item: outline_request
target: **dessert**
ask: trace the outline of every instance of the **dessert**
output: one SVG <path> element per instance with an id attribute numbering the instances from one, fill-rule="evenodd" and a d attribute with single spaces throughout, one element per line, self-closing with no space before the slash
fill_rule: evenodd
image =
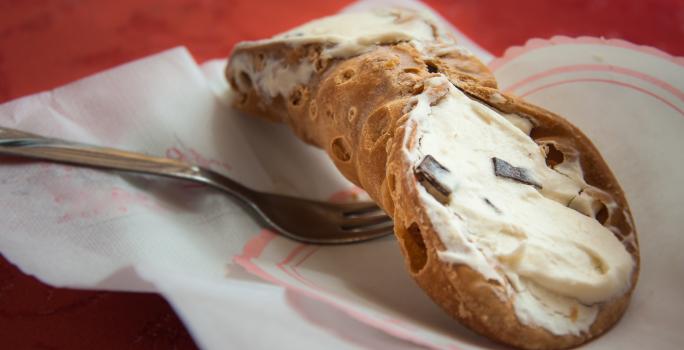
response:
<path id="1" fill-rule="evenodd" d="M 579 345 L 600 335 L 617 322 L 626 309 L 639 272 L 638 244 L 627 202 L 616 179 L 589 139 L 579 130 L 560 116 L 498 91 L 496 81 L 484 64 L 462 47 L 428 14 L 407 10 L 389 9 L 363 13 L 344 14 L 316 20 L 270 39 L 237 44 L 225 73 L 235 93 L 234 106 L 252 114 L 288 124 L 302 140 L 324 149 L 344 176 L 365 190 L 395 221 L 395 231 L 410 274 L 432 299 L 461 323 L 492 339 L 525 349 L 558 349 Z"/>

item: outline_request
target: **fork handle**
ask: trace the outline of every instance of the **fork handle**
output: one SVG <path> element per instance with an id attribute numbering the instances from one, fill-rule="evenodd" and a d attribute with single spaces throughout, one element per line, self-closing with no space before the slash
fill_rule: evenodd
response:
<path id="1" fill-rule="evenodd" d="M 10 128 L 0 127 L 0 154 L 31 158 L 69 164 L 129 172 L 150 174 L 193 181 L 217 187 L 234 195 L 243 200 L 250 199 L 255 192 L 248 188 L 234 181 L 203 168 L 172 159 L 150 156 L 139 153 L 72 142 L 54 138 L 50 138 Z M 220 177 L 220 182 L 216 180 Z"/>

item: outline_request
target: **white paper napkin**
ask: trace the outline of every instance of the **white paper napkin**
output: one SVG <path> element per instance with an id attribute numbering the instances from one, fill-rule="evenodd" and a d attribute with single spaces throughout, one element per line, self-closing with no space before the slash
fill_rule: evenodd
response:
<path id="1" fill-rule="evenodd" d="M 9 162 L 3 157 L 0 169 L 0 252 L 23 271 L 55 286 L 116 290 L 157 291 L 169 300 L 203 348 L 412 348 L 418 346 L 465 349 L 492 347 L 491 343 L 459 326 L 434 305 L 409 278 L 393 237 L 353 246 L 321 247 L 303 245 L 264 231 L 227 196 L 206 188 L 154 177 L 125 175 L 45 163 Z M 568 117 L 596 142 L 628 194 L 639 230 L 644 264 L 640 285 L 625 319 L 613 331 L 587 347 L 610 348 L 651 344 L 667 349 L 684 341 L 681 331 L 684 265 L 678 252 L 684 247 L 681 234 L 684 190 L 679 184 L 684 177 L 681 155 L 684 127 L 684 63 L 667 54 L 617 41 L 556 38 L 550 41 L 532 41 L 491 63 L 503 89 L 521 95 Z M 54 90 L 15 100 L 0 106 L 0 125 L 58 137 L 177 158 L 210 167 L 256 189 L 323 199 L 345 199 L 355 189 L 339 175 L 323 153 L 295 139 L 286 127 L 243 116 L 228 107 L 228 88 L 221 76 L 225 61 L 212 61 L 198 67 L 184 48 L 177 48 L 112 69 Z"/>

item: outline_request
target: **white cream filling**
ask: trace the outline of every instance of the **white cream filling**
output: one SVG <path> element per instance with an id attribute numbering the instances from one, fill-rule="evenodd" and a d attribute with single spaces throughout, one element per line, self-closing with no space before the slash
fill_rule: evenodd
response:
<path id="1" fill-rule="evenodd" d="M 432 24 L 425 14 L 406 10 L 379 10 L 355 13 L 348 13 L 317 19 L 269 39 L 239 43 L 236 48 L 246 48 L 276 43 L 287 43 L 293 45 L 301 45 L 311 43 L 327 43 L 331 44 L 322 52 L 322 57 L 346 58 L 371 50 L 375 45 L 410 40 L 430 42 L 435 41 Z M 442 30 L 438 30 L 437 35 L 443 40 L 451 40 L 448 36 L 444 35 Z"/>
<path id="2" fill-rule="evenodd" d="M 442 77 L 426 80 L 426 90 L 416 97 L 418 103 L 410 114 L 408 126 L 417 130 L 418 145 L 407 151 L 407 156 L 417 165 L 425 155 L 431 155 L 449 171 L 440 182 L 450 185 L 452 192 L 448 203 L 443 205 L 433 198 L 423 187 L 419 186 L 421 199 L 434 226 L 447 249 L 438 255 L 445 261 L 468 265 L 488 278 L 499 281 L 508 280 L 513 289 L 515 310 L 520 322 L 541 326 L 556 334 L 577 334 L 588 329 L 596 317 L 599 303 L 621 295 L 628 287 L 634 264 L 631 256 L 611 232 L 597 221 L 567 206 L 586 185 L 583 180 L 561 173 L 546 166 L 544 153 L 532 139 L 516 125 L 494 110 L 468 97 Z M 495 175 L 492 162 L 493 156 L 524 169 L 542 186 L 541 190 L 529 185 Z M 448 89 L 448 93 L 435 101 L 438 89 Z"/>
<path id="3" fill-rule="evenodd" d="M 267 98 L 274 98 L 280 95 L 286 99 L 290 94 L 298 85 L 307 85 L 314 71 L 314 67 L 310 62 L 304 61 L 300 61 L 298 65 L 290 66 L 286 65 L 280 60 L 265 59 L 263 63 L 262 69 L 258 72 L 252 62 L 252 57 L 248 54 L 235 54 L 231 59 L 231 65 L 236 73 L 236 82 L 240 90 L 248 91 L 252 84 L 258 92 L 260 96 Z M 245 81 L 241 74 L 246 74 L 249 78 L 249 82 Z"/>
<path id="4" fill-rule="evenodd" d="M 519 116 L 515 114 L 500 114 L 505 118 L 512 124 L 526 134 L 529 135 L 531 131 L 534 126 L 531 121 L 523 117 Z"/>
<path id="5" fill-rule="evenodd" d="M 458 47 L 453 40 L 424 13 L 400 9 L 386 10 L 379 10 L 367 12 L 340 14 L 315 20 L 269 39 L 238 43 L 236 50 L 263 46 L 272 44 L 283 43 L 293 46 L 298 46 L 314 43 L 324 43 L 325 47 L 321 53 L 321 58 L 344 58 L 358 55 L 371 50 L 377 45 L 405 41 L 419 48 L 422 42 L 435 42 L 435 33 L 442 43 L 444 52 L 458 50 L 467 52 L 467 50 Z M 230 60 L 237 77 L 237 85 L 244 92 L 250 88 L 249 84 L 253 84 L 262 96 L 272 99 L 280 95 L 286 99 L 297 85 L 306 85 L 315 71 L 312 62 L 303 60 L 294 66 L 288 66 L 283 60 L 265 59 L 261 70 L 257 71 L 253 65 L 251 56 L 245 54 L 236 54 Z M 240 73 L 248 74 L 251 83 L 241 81 Z M 433 33 L 433 25 L 437 31 Z"/>

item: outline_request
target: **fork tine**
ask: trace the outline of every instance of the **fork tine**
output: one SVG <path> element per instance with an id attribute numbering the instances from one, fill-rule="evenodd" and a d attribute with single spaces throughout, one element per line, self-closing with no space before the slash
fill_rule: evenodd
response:
<path id="1" fill-rule="evenodd" d="M 340 226 L 344 229 L 351 229 L 356 228 L 367 227 L 380 224 L 387 222 L 391 222 L 391 218 L 383 212 L 374 212 L 369 215 L 358 216 L 354 216 L 345 218 L 341 221 Z"/>
<path id="2" fill-rule="evenodd" d="M 371 226 L 370 228 L 364 227 L 363 228 L 359 227 L 351 229 L 345 230 L 344 231 L 358 235 L 363 234 L 366 236 L 377 236 L 379 235 L 393 233 L 393 228 L 394 226 L 391 222 L 390 224 L 378 225 Z"/>
<path id="3" fill-rule="evenodd" d="M 378 207 L 376 203 L 372 202 L 361 202 L 359 203 L 350 203 L 340 204 L 339 207 L 342 211 L 344 216 L 346 217 L 363 215 L 364 214 L 378 211 L 382 211 L 382 209 Z"/>

